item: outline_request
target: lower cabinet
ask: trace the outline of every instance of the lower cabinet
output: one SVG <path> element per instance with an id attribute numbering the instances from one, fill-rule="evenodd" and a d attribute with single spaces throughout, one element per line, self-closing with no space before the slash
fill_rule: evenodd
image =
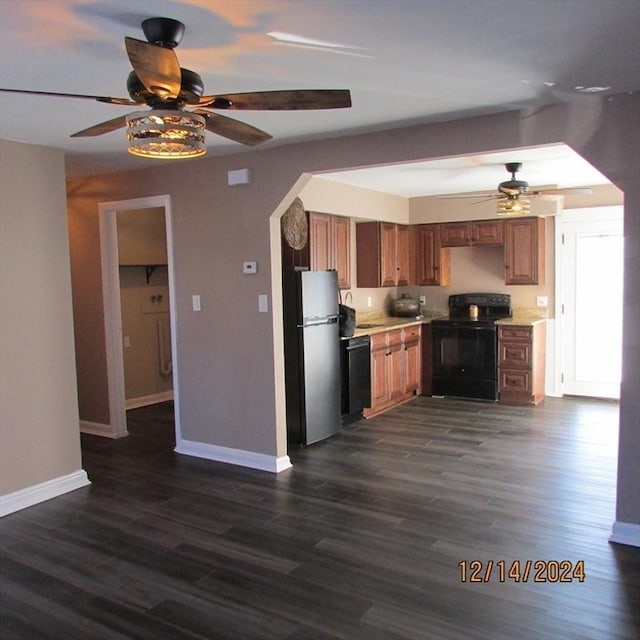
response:
<path id="1" fill-rule="evenodd" d="M 372 386 L 371 401 L 371 407 L 364 409 L 363 416 L 368 417 L 379 414 L 420 393 L 421 383 L 421 348 L 420 333 L 421 327 L 419 325 L 371 335 L 371 382 Z"/>
<path id="2" fill-rule="evenodd" d="M 546 323 L 540 322 L 532 325 L 504 325 L 498 327 L 498 366 L 499 402 L 504 404 L 519 405 L 536 405 L 544 398 L 545 372 L 545 335 Z"/>

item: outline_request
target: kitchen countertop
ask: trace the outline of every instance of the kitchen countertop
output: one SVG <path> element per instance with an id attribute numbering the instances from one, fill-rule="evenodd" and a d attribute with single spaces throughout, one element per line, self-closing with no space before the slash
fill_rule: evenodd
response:
<path id="1" fill-rule="evenodd" d="M 360 316 L 354 332 L 353 337 L 358 337 L 386 332 L 386 331 L 424 324 L 430 324 L 433 319 L 446 316 L 442 313 L 436 313 L 426 316 L 412 318 L 388 316 L 382 313 L 376 312 L 367 313 L 363 312 Z M 497 325 L 511 325 L 532 326 L 547 320 L 547 310 L 535 309 L 514 309 L 512 317 L 495 321 Z"/>
<path id="2" fill-rule="evenodd" d="M 496 325 L 513 325 L 530 326 L 547 321 L 547 313 L 545 310 L 535 309 L 514 309 L 512 317 L 508 318 L 504 318 L 496 321 Z"/>
<path id="3" fill-rule="evenodd" d="M 407 327 L 425 324 L 429 324 L 434 318 L 440 316 L 427 316 L 411 318 L 392 317 L 386 316 L 382 316 L 375 319 L 365 320 L 361 320 L 361 326 L 356 325 L 353 337 L 358 337 L 366 335 L 372 335 L 395 329 L 399 329 Z"/>

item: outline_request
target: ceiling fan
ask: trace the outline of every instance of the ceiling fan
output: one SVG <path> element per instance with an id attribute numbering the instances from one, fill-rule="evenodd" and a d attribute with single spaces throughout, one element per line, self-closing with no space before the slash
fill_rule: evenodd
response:
<path id="1" fill-rule="evenodd" d="M 272 138 L 270 134 L 248 124 L 214 112 L 220 110 L 301 110 L 347 108 L 351 106 L 350 90 L 284 90 L 212 95 L 205 95 L 202 78 L 195 72 L 181 67 L 174 50 L 181 41 L 185 28 L 183 23 L 169 18 L 156 17 L 143 20 L 141 27 L 148 42 L 125 36 L 125 47 L 133 69 L 126 80 L 130 99 L 102 96 L 30 90 L 0 88 L 3 92 L 86 99 L 121 106 L 146 106 L 150 109 L 107 120 L 75 133 L 70 137 L 83 137 L 98 136 L 126 127 L 130 153 L 146 157 L 194 157 L 205 154 L 204 134 L 206 130 L 245 145 L 254 146 Z"/>
<path id="2" fill-rule="evenodd" d="M 498 184 L 496 194 L 474 194 L 444 195 L 438 197 L 445 199 L 470 198 L 483 198 L 472 204 L 477 204 L 491 200 L 498 200 L 498 212 L 507 215 L 529 213 L 529 199 L 538 197 L 551 199 L 558 196 L 569 195 L 591 195 L 593 191 L 589 188 L 564 188 L 531 190 L 528 182 L 517 179 L 516 174 L 522 167 L 522 163 L 512 162 L 504 165 L 506 170 L 511 174 L 511 179 Z"/>

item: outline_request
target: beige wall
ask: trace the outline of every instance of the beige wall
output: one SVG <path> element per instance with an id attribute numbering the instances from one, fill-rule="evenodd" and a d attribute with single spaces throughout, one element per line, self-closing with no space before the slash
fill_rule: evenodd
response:
<path id="1" fill-rule="evenodd" d="M 176 267 L 178 366 L 181 403 L 181 423 L 185 439 L 281 456 L 285 454 L 282 379 L 275 385 L 274 372 L 283 370 L 275 362 L 282 360 L 279 315 L 257 313 L 257 294 L 279 292 L 277 269 L 271 282 L 271 254 L 278 267 L 280 246 L 269 246 L 272 232 L 269 218 L 284 199 L 290 203 L 292 186 L 305 173 L 561 142 L 569 144 L 625 191 L 625 323 L 618 520 L 640 523 L 640 507 L 636 498 L 640 489 L 640 430 L 637 423 L 640 412 L 640 337 L 639 333 L 640 279 L 640 168 L 636 158 L 640 142 L 639 98 L 638 94 L 553 106 L 523 119 L 515 112 L 280 147 L 138 171 L 134 177 L 119 175 L 71 181 L 69 193 L 72 234 L 77 222 L 85 238 L 95 241 L 98 235 L 97 207 L 99 202 L 170 193 L 173 207 Z M 90 308 L 77 305 L 81 312 L 75 318 L 86 347 L 100 351 L 104 335 Z M 93 274 L 90 288 L 83 283 L 74 296 L 89 288 L 90 304 L 100 297 L 98 245 L 92 241 L 84 279 Z M 101 412 L 106 403 L 105 374 L 97 369 L 89 382 L 94 396 L 86 410 Z M 249 168 L 254 181 L 249 185 L 227 187 L 226 172 L 238 168 Z M 258 260 L 259 272 L 254 276 L 242 276 L 241 260 Z M 202 295 L 203 312 L 190 311 L 192 293 Z M 79 353 L 79 370 L 88 371 L 87 354 Z M 74 270 L 82 266 L 80 261 L 74 261 Z"/>
<path id="2" fill-rule="evenodd" d="M 117 212 L 117 219 L 118 263 L 122 265 L 160 265 L 167 264 L 167 251 L 164 207 L 148 208 Z"/>
<path id="3" fill-rule="evenodd" d="M 2 141 L 0 147 L 0 283 L 1 287 L 0 328 L 0 495 L 5 495 L 77 472 L 81 469 L 78 409 L 75 368 L 68 239 L 64 182 L 64 158 L 62 152 L 47 148 Z"/>
<path id="4" fill-rule="evenodd" d="M 320 176 L 313 176 L 301 190 L 299 195 L 303 202 L 306 210 L 351 217 L 351 298 L 348 302 L 359 311 L 382 311 L 390 306 L 392 300 L 397 297 L 397 289 L 393 287 L 369 289 L 356 287 L 356 237 L 355 228 L 356 220 L 378 220 L 407 225 L 409 217 L 409 200 L 403 197 L 342 184 L 324 179 Z M 342 291 L 343 301 L 347 299 L 347 291 Z"/>

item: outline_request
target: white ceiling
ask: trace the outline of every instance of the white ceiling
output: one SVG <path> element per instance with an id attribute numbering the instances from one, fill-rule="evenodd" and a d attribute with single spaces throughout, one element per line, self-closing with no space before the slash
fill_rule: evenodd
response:
<path id="1" fill-rule="evenodd" d="M 411 198 L 415 197 L 462 193 L 496 194 L 498 183 L 510 179 L 511 174 L 507 172 L 504 165 L 508 162 L 522 162 L 523 166 L 517 174 L 517 179 L 527 181 L 531 188 L 560 188 L 592 186 L 609 183 L 608 179 L 568 146 L 560 144 L 519 150 L 455 157 L 362 169 L 323 173 L 319 177 L 341 183 Z"/>
<path id="2" fill-rule="evenodd" d="M 176 52 L 183 67 L 195 70 L 203 77 L 206 94 L 278 89 L 323 88 L 351 89 L 353 108 L 332 111 L 278 112 L 232 112 L 237 118 L 271 133 L 275 137 L 260 148 L 292 142 L 521 108 L 533 108 L 570 99 L 593 100 L 592 88 L 605 88 L 604 95 L 640 90 L 640 2 L 633 0 L 135 0 L 0 0 L 0 87 L 127 97 L 125 82 L 131 67 L 123 45 L 125 35 L 143 39 L 139 24 L 147 17 L 166 16 L 186 23 L 185 37 Z M 85 100 L 0 93 L 0 137 L 65 149 L 70 176 L 142 167 L 152 162 L 127 155 L 122 129 L 96 138 L 69 138 L 74 132 L 126 113 L 128 108 Z M 498 158 L 485 156 L 465 160 L 451 159 L 430 168 L 442 180 L 437 192 L 487 190 L 509 176 L 498 165 L 505 161 L 524 161 L 522 178 L 539 185 L 535 171 L 540 152 L 525 152 Z M 541 184 L 570 185 L 572 176 L 585 185 L 577 167 L 563 162 L 549 175 L 540 175 Z M 404 166 L 389 189 L 416 189 L 405 183 L 427 183 L 421 166 Z M 207 133 L 209 155 L 235 154 L 247 148 Z M 318 42 L 302 46 L 283 44 L 268 33 L 288 33 Z"/>

